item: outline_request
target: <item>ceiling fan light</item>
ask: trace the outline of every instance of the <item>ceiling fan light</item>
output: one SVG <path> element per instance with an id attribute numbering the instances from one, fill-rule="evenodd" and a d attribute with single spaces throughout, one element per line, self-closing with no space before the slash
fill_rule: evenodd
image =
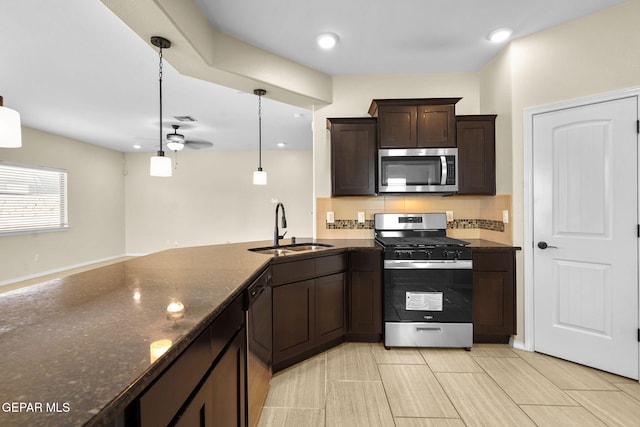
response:
<path id="1" fill-rule="evenodd" d="M 164 152 L 159 151 L 157 156 L 151 157 L 150 162 L 150 175 L 156 177 L 172 177 L 172 166 L 170 157 L 164 157 Z"/>
<path id="2" fill-rule="evenodd" d="M 266 185 L 267 183 L 267 173 L 260 168 L 259 169 L 253 172 L 253 184 L 256 185 Z"/>
<path id="3" fill-rule="evenodd" d="M 184 143 L 182 142 L 170 140 L 167 144 L 167 148 L 168 148 L 173 151 L 181 151 L 184 147 Z"/>
<path id="4" fill-rule="evenodd" d="M 0 95 L 0 147 L 11 148 L 17 148 L 22 147 L 20 114 L 14 110 L 9 108 L 3 107 L 2 97 Z"/>

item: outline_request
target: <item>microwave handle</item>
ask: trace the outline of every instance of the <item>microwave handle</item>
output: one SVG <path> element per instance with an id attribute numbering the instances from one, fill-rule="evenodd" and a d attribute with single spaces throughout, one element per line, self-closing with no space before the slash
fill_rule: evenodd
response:
<path id="1" fill-rule="evenodd" d="M 447 162 L 445 154 L 440 156 L 441 164 L 441 168 L 442 172 L 441 177 L 441 185 L 446 185 L 447 181 L 448 170 L 447 169 Z"/>

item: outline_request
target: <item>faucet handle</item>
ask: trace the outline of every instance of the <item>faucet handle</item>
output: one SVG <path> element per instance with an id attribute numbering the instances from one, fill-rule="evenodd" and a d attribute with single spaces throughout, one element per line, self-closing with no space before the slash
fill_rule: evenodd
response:
<path id="1" fill-rule="evenodd" d="M 278 236 L 279 239 L 283 239 L 284 237 L 287 233 L 287 231 L 285 231 L 284 234 Z"/>

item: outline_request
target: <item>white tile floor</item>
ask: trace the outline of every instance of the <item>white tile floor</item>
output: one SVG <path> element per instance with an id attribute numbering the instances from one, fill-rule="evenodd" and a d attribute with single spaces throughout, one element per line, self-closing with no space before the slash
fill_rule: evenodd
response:
<path id="1" fill-rule="evenodd" d="M 411 427 L 438 426 L 640 426 L 640 384 L 635 381 L 547 356 L 513 349 L 505 345 L 475 345 L 470 352 L 460 349 L 384 349 L 383 344 L 346 343 L 274 375 L 259 426 L 316 427 L 362 427 L 383 426 Z"/>

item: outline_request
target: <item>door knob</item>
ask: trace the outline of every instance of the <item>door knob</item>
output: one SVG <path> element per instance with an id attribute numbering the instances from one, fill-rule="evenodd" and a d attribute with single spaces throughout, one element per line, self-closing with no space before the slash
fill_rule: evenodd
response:
<path id="1" fill-rule="evenodd" d="M 537 245 L 539 249 L 556 248 L 557 250 L 557 246 L 553 246 L 549 245 L 545 242 L 543 241 L 539 241 Z"/>

